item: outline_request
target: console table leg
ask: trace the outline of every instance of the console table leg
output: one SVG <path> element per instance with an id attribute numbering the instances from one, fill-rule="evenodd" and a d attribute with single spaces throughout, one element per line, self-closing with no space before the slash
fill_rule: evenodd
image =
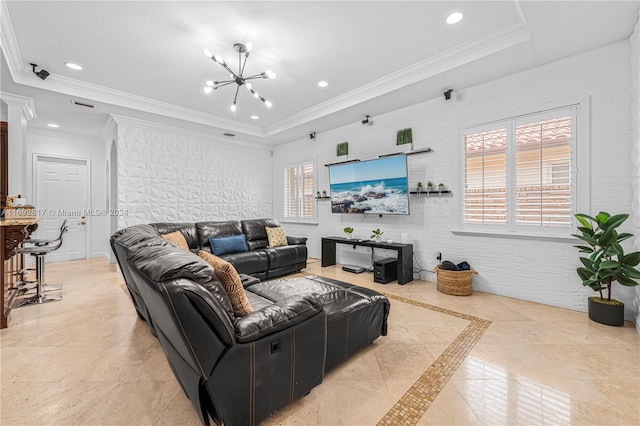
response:
<path id="1" fill-rule="evenodd" d="M 411 246 L 407 246 L 398 251 L 398 284 L 402 285 L 407 283 L 413 280 L 413 250 Z"/>

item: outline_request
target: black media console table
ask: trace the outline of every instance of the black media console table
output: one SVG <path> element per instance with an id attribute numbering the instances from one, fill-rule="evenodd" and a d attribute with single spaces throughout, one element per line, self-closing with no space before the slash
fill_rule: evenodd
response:
<path id="1" fill-rule="evenodd" d="M 397 273 L 398 279 L 398 284 L 405 284 L 413 280 L 413 245 L 409 244 L 378 242 L 371 240 L 364 240 L 350 239 L 339 237 L 326 237 L 322 239 L 321 267 L 336 265 L 336 244 L 345 244 L 354 246 L 361 246 L 384 249 L 393 250 L 397 251 L 398 255 L 398 269 Z"/>

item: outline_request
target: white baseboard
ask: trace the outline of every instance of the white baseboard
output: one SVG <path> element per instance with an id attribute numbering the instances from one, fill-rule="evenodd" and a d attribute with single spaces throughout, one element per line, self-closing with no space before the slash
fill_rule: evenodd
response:
<path id="1" fill-rule="evenodd" d="M 89 257 L 90 259 L 99 258 L 104 258 L 108 260 L 109 260 L 109 257 L 107 252 L 101 251 L 99 252 L 94 252 L 90 253 Z"/>

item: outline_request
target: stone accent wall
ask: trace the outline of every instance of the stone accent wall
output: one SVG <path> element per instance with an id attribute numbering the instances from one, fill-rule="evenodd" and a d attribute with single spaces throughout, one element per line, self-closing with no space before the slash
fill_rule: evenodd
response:
<path id="1" fill-rule="evenodd" d="M 171 222 L 190 222 L 202 220 L 221 220 L 272 217 L 272 158 L 269 150 L 263 147 L 240 144 L 234 141 L 223 142 L 209 139 L 204 135 L 182 133 L 178 130 L 156 130 L 134 124 L 118 125 L 117 139 L 118 209 L 128 213 L 118 218 L 118 227 L 121 228 L 135 224 L 166 221 Z"/>

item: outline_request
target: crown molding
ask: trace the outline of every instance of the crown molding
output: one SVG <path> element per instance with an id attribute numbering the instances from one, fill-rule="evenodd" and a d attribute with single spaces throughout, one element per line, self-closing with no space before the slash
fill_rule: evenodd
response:
<path id="1" fill-rule="evenodd" d="M 379 79 L 336 97 L 292 115 L 286 119 L 265 128 L 265 136 L 271 136 L 358 104 L 436 75 L 525 42 L 531 40 L 531 34 L 520 20 L 516 20 L 469 42 L 459 45 L 387 75 Z"/>
<path id="2" fill-rule="evenodd" d="M 259 143 L 218 137 L 214 136 L 210 133 L 167 124 L 114 114 L 110 114 L 110 120 L 113 120 L 116 126 L 131 126 L 151 131 L 169 133 L 181 136 L 196 138 L 228 145 L 241 145 L 268 151 L 272 148 Z"/>
<path id="3" fill-rule="evenodd" d="M 27 120 L 31 120 L 37 116 L 33 99 L 26 97 L 5 92 L 0 92 L 0 99 L 9 105 L 15 105 L 20 106 L 24 115 Z"/>
<path id="4" fill-rule="evenodd" d="M 15 82 L 16 75 L 19 73 L 19 69 L 23 66 L 24 62 L 22 59 L 11 21 L 9 15 L 5 0 L 0 0 L 0 44 L 12 78 Z"/>
<path id="5" fill-rule="evenodd" d="M 520 0 L 512 0 L 518 17 L 522 23 L 522 24 L 526 25 L 526 21 Z"/>

